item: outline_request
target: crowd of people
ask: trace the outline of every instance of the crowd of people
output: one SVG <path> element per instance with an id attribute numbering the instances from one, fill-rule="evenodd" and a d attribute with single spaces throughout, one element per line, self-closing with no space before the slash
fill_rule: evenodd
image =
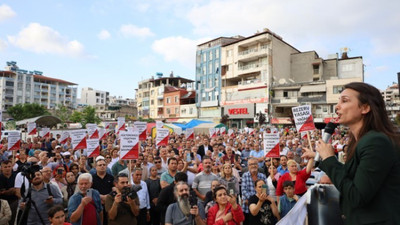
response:
<path id="1" fill-rule="evenodd" d="M 204 134 L 197 134 L 193 140 L 187 140 L 183 134 L 171 133 L 168 146 L 156 146 L 151 136 L 142 142 L 138 159 L 130 161 L 119 159 L 119 144 L 118 135 L 110 132 L 107 138 L 100 141 L 101 152 L 99 156 L 88 158 L 86 149 L 73 150 L 71 143 L 59 144 L 59 135 L 42 138 L 35 135 L 22 142 L 20 150 L 13 152 L 7 150 L 7 140 L 3 139 L 0 147 L 1 167 L 0 183 L 1 215 L 0 224 L 17 224 L 21 221 L 31 224 L 64 224 L 64 220 L 74 224 L 185 224 L 191 224 L 193 220 L 197 224 L 274 224 L 292 208 L 300 196 L 306 192 L 309 185 L 318 181 L 321 174 L 313 169 L 313 159 L 301 158 L 302 153 L 310 146 L 306 139 L 302 139 L 293 127 L 279 128 L 264 126 L 251 135 L 245 129 L 241 130 L 236 129 L 233 136 L 222 134 L 212 138 Z M 272 130 L 281 134 L 279 157 L 273 158 L 264 157 L 262 133 Z M 340 155 L 345 155 L 347 136 L 345 131 L 337 129 L 332 144 Z M 318 129 L 311 133 L 312 146 L 322 135 Z"/>

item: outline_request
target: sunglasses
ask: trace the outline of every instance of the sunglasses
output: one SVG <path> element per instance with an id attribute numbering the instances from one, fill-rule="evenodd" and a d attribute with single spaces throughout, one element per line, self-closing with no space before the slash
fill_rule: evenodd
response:
<path id="1" fill-rule="evenodd" d="M 155 161 L 155 163 L 161 163 L 161 161 Z"/>

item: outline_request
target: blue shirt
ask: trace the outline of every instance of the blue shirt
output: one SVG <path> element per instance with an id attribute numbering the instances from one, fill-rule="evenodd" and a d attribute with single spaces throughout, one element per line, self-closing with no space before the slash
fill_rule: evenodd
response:
<path id="1" fill-rule="evenodd" d="M 250 157 L 261 158 L 259 157 L 264 157 L 264 151 L 260 150 L 259 151 L 253 150 L 250 152 Z M 262 166 L 263 168 L 264 162 L 258 162 L 258 166 L 261 168 Z"/>
<path id="2" fill-rule="evenodd" d="M 245 201 L 250 199 L 251 196 L 256 194 L 255 187 L 255 185 L 251 177 L 251 176 L 250 172 L 247 172 L 243 174 L 242 179 L 242 185 L 241 183 L 242 191 L 242 200 L 243 202 L 242 206 L 243 212 L 248 213 L 249 213 L 249 209 L 248 205 L 245 204 Z M 261 179 L 265 181 L 265 183 L 267 183 L 267 179 L 265 175 L 261 173 L 257 173 L 257 179 Z"/>
<path id="3" fill-rule="evenodd" d="M 280 173 L 282 175 L 289 172 L 287 166 L 286 169 L 283 169 L 281 164 L 279 167 L 278 165 L 277 172 Z"/>
<path id="4" fill-rule="evenodd" d="M 70 218 L 72 214 L 79 206 L 82 200 L 83 196 L 80 192 L 78 192 L 71 196 L 70 201 L 69 199 L 68 206 L 69 218 Z M 100 213 L 103 211 L 103 206 L 102 208 L 101 202 L 100 195 L 98 191 L 94 189 L 93 189 L 92 196 L 96 210 L 97 224 L 100 225 L 101 225 Z M 82 215 L 77 222 L 71 224 L 76 225 L 81 225 L 82 221 L 82 217 L 85 215 Z"/>
<path id="5" fill-rule="evenodd" d="M 161 181 L 165 181 L 169 184 L 173 183 L 174 181 L 174 177 L 169 174 L 169 171 L 165 171 L 167 172 L 162 173 L 160 180 Z"/>

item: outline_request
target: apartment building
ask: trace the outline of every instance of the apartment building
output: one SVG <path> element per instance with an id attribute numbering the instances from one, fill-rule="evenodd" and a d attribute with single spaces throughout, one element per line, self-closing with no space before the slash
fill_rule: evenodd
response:
<path id="1" fill-rule="evenodd" d="M 9 61 L 4 71 L 0 71 L 0 106 L 3 111 L 16 104 L 33 103 L 37 103 L 42 105 L 49 109 L 53 109 L 57 107 L 57 105 L 64 105 L 73 108 L 77 108 L 77 84 L 67 81 L 42 75 L 43 73 L 39 71 L 31 71 L 20 69 L 15 61 Z"/>
<path id="2" fill-rule="evenodd" d="M 145 119 L 151 118 L 154 119 L 161 119 L 165 118 L 164 101 L 164 91 L 165 87 L 190 88 L 192 87 L 194 81 L 184 78 L 177 76 L 175 77 L 172 72 L 168 77 L 164 77 L 162 73 L 157 73 L 156 78 L 152 77 L 150 79 L 146 79 L 139 82 L 137 90 L 135 89 L 136 93 L 135 95 L 137 103 L 138 117 Z"/>
<path id="3" fill-rule="evenodd" d="M 110 102 L 110 96 L 109 92 L 105 91 L 96 90 L 90 87 L 83 87 L 81 91 L 81 95 L 80 104 L 93 106 L 94 107 L 98 110 L 105 110 L 109 104 Z"/>
<path id="4" fill-rule="evenodd" d="M 212 121 L 220 117 L 221 113 L 220 105 L 221 87 L 221 50 L 222 46 L 233 42 L 239 40 L 244 37 L 238 36 L 236 37 L 221 37 L 201 44 L 197 46 L 196 55 L 196 90 L 198 90 L 196 98 L 197 107 L 199 108 L 199 118 Z"/>
<path id="5" fill-rule="evenodd" d="M 249 126 L 253 126 L 255 114 L 260 112 L 267 113 L 270 103 L 269 98 L 271 82 L 279 78 L 289 78 L 291 65 L 291 55 L 301 52 L 284 41 L 280 37 L 266 29 L 262 32 L 222 46 L 221 61 L 221 76 L 222 80 L 221 99 L 220 103 L 223 108 L 223 114 L 230 117 L 231 126 L 242 127 Z M 269 116 L 267 115 L 267 122 L 269 122 Z"/>
<path id="6" fill-rule="evenodd" d="M 386 109 L 389 117 L 392 121 L 395 121 L 396 116 L 400 113 L 400 100 L 399 89 L 398 84 L 393 83 L 392 85 L 388 86 L 388 88 L 384 90 L 381 90 L 381 93 L 384 99 L 386 105 Z"/>

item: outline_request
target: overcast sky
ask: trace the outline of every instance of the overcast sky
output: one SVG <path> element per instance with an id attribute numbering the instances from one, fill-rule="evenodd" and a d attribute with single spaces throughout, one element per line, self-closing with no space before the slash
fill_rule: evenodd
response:
<path id="1" fill-rule="evenodd" d="M 236 35 L 249 36 L 266 28 L 279 35 L 287 42 L 301 51 L 315 50 L 321 58 L 327 58 L 328 54 L 340 53 L 342 47 L 350 48 L 349 57 L 362 56 L 365 64 L 365 81 L 383 90 L 397 80 L 397 74 L 400 70 L 400 1 L 394 0 L 379 1 L 363 0 L 344 1 L 290 0 L 282 1 L 260 0 L 167 0 L 145 0 L 65 1 L 37 0 L 33 1 L 11 0 L 3 0 L 0 4 L 0 68 L 4 69 L 7 61 L 16 61 L 21 69 L 42 71 L 43 75 L 78 83 L 79 94 L 82 87 L 90 87 L 100 90 L 108 91 L 113 95 L 133 98 L 138 81 L 154 76 L 158 72 L 162 72 L 166 77 L 172 70 L 175 75 L 195 80 L 195 55 L 196 45 L 221 36 L 227 37 Z"/>

